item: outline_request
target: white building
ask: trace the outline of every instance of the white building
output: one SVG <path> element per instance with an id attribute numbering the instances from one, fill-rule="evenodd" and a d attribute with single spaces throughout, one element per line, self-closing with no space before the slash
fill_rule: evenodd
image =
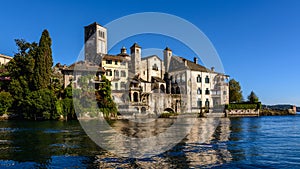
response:
<path id="1" fill-rule="evenodd" d="M 107 29 L 96 23 L 94 23 L 85 27 L 85 64 L 99 65 L 99 73 L 105 74 L 107 78 L 111 81 L 114 100 L 119 106 L 119 110 L 124 109 L 124 111 L 133 110 L 138 110 L 134 113 L 150 113 L 158 114 L 164 111 L 185 112 L 198 112 L 203 108 L 213 110 L 211 109 L 229 103 L 229 97 L 228 76 L 214 71 L 214 68 L 208 69 L 203 66 L 198 64 L 196 57 L 193 62 L 178 56 L 173 56 L 171 49 L 167 47 L 162 51 L 164 55 L 163 61 L 160 57 L 154 55 L 142 57 L 142 48 L 135 42 L 130 48 L 130 54 L 127 54 L 126 48 L 122 47 L 120 54 L 114 55 L 107 53 Z M 70 71 L 65 72 L 69 72 L 66 77 L 70 78 Z"/>
<path id="2" fill-rule="evenodd" d="M 8 63 L 12 58 L 12 57 L 1 54 L 0 55 L 0 65 L 4 65 Z"/>

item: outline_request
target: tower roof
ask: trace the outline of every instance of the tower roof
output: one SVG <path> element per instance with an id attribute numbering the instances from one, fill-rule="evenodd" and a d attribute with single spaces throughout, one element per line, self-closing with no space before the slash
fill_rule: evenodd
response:
<path id="1" fill-rule="evenodd" d="M 130 48 L 130 49 L 135 48 L 142 48 L 136 43 L 134 43 Z"/>
<path id="2" fill-rule="evenodd" d="M 173 51 L 168 47 L 167 47 L 163 50 L 169 51 Z"/>
<path id="3" fill-rule="evenodd" d="M 96 22 L 94 22 L 90 24 L 84 27 L 87 27 L 94 26 L 98 25 L 102 27 L 103 27 L 103 26 Z"/>

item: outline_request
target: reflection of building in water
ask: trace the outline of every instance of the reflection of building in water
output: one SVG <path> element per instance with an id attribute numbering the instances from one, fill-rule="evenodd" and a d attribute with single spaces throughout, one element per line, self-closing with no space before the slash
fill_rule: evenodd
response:
<path id="1" fill-rule="evenodd" d="M 218 119 L 208 118 L 206 119 L 197 119 L 197 120 L 191 130 L 191 133 L 180 143 L 170 150 L 159 155 L 145 159 L 131 161 L 127 158 L 120 158 L 113 154 L 107 153 L 99 155 L 97 161 L 100 167 L 105 167 L 112 168 L 121 167 L 128 168 L 132 167 L 137 168 L 195 168 L 220 165 L 231 161 L 232 157 L 224 142 L 228 142 L 230 131 L 229 129 L 230 125 L 230 121 L 226 118 Z M 161 119 L 152 123 L 135 123 L 128 121 L 116 121 L 113 125 L 114 130 L 129 137 L 116 137 L 110 134 L 111 130 L 105 132 L 106 136 L 105 140 L 108 146 L 112 146 L 115 150 L 116 154 L 121 155 L 127 155 L 131 153 L 138 153 L 143 150 L 142 154 L 146 152 L 153 153 L 153 148 L 166 143 L 167 140 L 157 140 L 153 142 L 150 142 L 145 146 L 141 148 L 142 144 L 135 142 L 134 138 L 148 138 L 164 132 L 173 122 L 168 119 Z M 169 140 L 173 140 L 177 133 L 170 134 Z M 188 124 L 193 119 L 185 119 L 184 123 Z M 183 127 L 182 130 L 189 130 L 189 127 Z M 102 126 L 98 126 L 93 129 L 101 127 Z"/>
<path id="2" fill-rule="evenodd" d="M 189 161 L 191 166 L 214 165 L 219 165 L 223 163 L 231 161 L 232 157 L 225 144 L 221 143 L 228 141 L 230 134 L 230 123 L 229 119 L 225 118 L 218 119 L 210 118 L 204 118 L 197 120 L 189 135 L 187 137 L 187 150 L 185 154 Z M 212 143 L 212 140 L 217 140 L 217 143 Z M 212 144 L 216 144 L 218 145 L 213 147 Z M 199 153 L 195 153 L 196 150 Z"/>
<path id="3" fill-rule="evenodd" d="M 194 57 L 194 61 L 190 61 L 182 57 L 174 56 L 172 50 L 167 47 L 163 50 L 163 60 L 159 57 L 154 55 L 142 57 L 142 48 L 135 42 L 130 48 L 130 53 L 127 54 L 127 49 L 123 46 L 119 54 L 113 55 L 107 53 L 107 29 L 96 22 L 85 27 L 85 46 L 84 48 L 85 64 L 96 64 L 105 72 L 99 71 L 96 76 L 100 76 L 103 74 L 111 81 L 114 100 L 118 105 L 119 111 L 123 111 L 128 113 L 128 110 L 134 110 L 135 113 L 142 114 L 158 114 L 164 111 L 183 112 L 199 112 L 202 107 L 211 108 L 222 105 L 227 104 L 229 100 L 228 90 L 229 90 L 227 81 L 228 76 L 214 71 L 214 68 L 208 69 L 198 63 L 198 59 Z M 62 72 L 66 73 L 64 82 L 66 87 L 69 82 L 70 84 L 70 79 L 76 79 L 76 77 L 70 77 L 73 72 L 67 71 Z M 76 83 L 74 80 L 72 83 Z"/>

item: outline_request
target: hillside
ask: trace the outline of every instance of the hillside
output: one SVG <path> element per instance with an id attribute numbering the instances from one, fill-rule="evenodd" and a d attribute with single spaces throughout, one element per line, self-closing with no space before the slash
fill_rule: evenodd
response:
<path id="1" fill-rule="evenodd" d="M 286 104 L 280 104 L 278 105 L 262 105 L 262 108 L 268 108 L 274 110 L 285 110 L 290 109 L 292 105 Z M 300 112 L 300 107 L 297 107 L 297 112 Z"/>

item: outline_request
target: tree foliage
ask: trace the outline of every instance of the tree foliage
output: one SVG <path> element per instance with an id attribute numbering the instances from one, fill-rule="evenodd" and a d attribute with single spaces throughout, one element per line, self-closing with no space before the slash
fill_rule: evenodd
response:
<path id="1" fill-rule="evenodd" d="M 52 53 L 51 46 L 52 42 L 48 31 L 46 30 L 44 30 L 41 37 L 39 42 L 39 46 L 37 52 L 35 56 L 34 76 L 33 81 L 34 79 L 34 86 L 36 90 L 43 89 L 48 87 L 50 83 L 50 78 L 51 78 L 53 61 L 52 58 Z"/>
<path id="2" fill-rule="evenodd" d="M 240 84 L 235 79 L 231 79 L 229 82 L 229 100 L 232 104 L 232 102 L 236 102 L 238 103 L 242 101 L 243 99 L 241 88 Z"/>
<path id="3" fill-rule="evenodd" d="M 106 118 L 115 117 L 117 114 L 117 107 L 112 98 L 111 91 L 111 82 L 104 76 L 102 76 L 102 81 L 101 79 L 102 84 L 101 88 L 96 92 L 98 106 L 100 110 Z"/>
<path id="4" fill-rule="evenodd" d="M 59 78 L 52 69 L 53 62 L 52 57 L 52 51 L 51 47 L 52 43 L 48 30 L 44 30 L 38 44 L 34 42 L 30 43 L 23 40 L 15 40 L 18 50 L 14 57 L 5 67 L 8 72 L 8 74 L 12 79 L 7 89 L 8 92 L 0 92 L 0 114 L 7 111 L 11 106 L 15 114 L 26 119 L 34 120 L 55 119 L 62 117 L 66 119 L 76 119 L 74 103 L 83 112 L 91 112 L 98 116 L 101 111 L 107 119 L 117 115 L 117 107 L 112 98 L 111 91 L 111 82 L 103 76 L 100 90 L 95 90 L 95 86 L 90 80 L 95 76 L 91 75 L 83 76 L 77 80 L 81 89 L 72 89 L 71 85 L 63 89 Z"/>
<path id="5" fill-rule="evenodd" d="M 251 91 L 250 95 L 248 97 L 248 101 L 251 103 L 255 103 L 259 101 L 259 99 L 253 91 Z"/>
<path id="6" fill-rule="evenodd" d="M 37 120 L 38 119 L 51 119 L 55 117 L 55 102 L 56 98 L 53 91 L 50 86 L 50 81 L 52 74 L 52 60 L 51 39 L 47 30 L 44 30 L 40 39 L 39 44 L 26 42 L 25 40 L 15 40 L 16 44 L 18 48 L 18 53 L 15 54 L 13 59 L 8 63 L 6 67 L 12 80 L 8 88 L 9 93 L 11 94 L 14 100 L 13 107 L 16 113 L 25 118 Z"/>
<path id="7" fill-rule="evenodd" d="M 1 115 L 7 112 L 8 108 L 10 108 L 12 106 L 13 100 L 13 99 L 10 93 L 9 92 L 5 92 L 3 91 L 1 92 L 0 93 L 0 115 Z"/>

